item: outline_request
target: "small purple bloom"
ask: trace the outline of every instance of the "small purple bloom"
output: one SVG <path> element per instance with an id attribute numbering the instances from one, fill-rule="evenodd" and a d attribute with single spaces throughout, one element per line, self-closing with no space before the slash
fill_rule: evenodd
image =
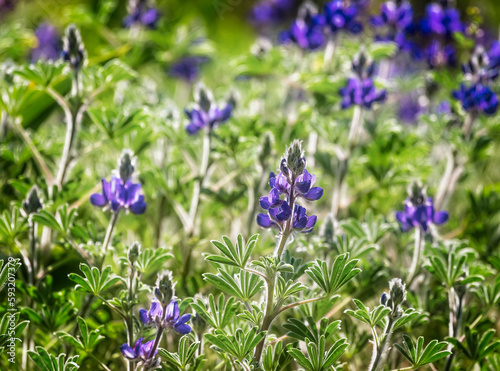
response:
<path id="1" fill-rule="evenodd" d="M 154 324 L 159 327 L 169 328 L 174 330 L 180 334 L 187 334 L 191 331 L 191 327 L 186 323 L 191 319 L 191 314 L 185 314 L 179 317 L 179 309 L 177 300 L 172 300 L 163 310 L 161 304 L 155 301 L 152 302 L 150 310 L 141 309 L 139 313 L 140 320 L 146 325 L 150 325 Z"/>
<path id="2" fill-rule="evenodd" d="M 146 27 L 152 29 L 156 28 L 161 15 L 161 14 L 157 9 L 153 7 L 149 7 L 146 0 L 129 0 L 129 15 L 125 18 L 123 22 L 125 27 L 129 28 L 135 25 L 141 25 Z"/>
<path id="3" fill-rule="evenodd" d="M 408 49 L 409 46 L 406 37 L 405 31 L 413 23 L 413 10 L 411 4 L 406 1 L 399 2 L 392 0 L 382 4 L 380 8 L 380 14 L 371 18 L 371 23 L 377 28 L 386 28 L 387 30 L 384 35 L 378 34 L 376 39 L 380 41 L 395 41 L 401 49 Z"/>
<path id="4" fill-rule="evenodd" d="M 460 86 L 459 90 L 453 91 L 452 96 L 461 102 L 462 106 L 465 111 L 483 113 L 486 115 L 492 115 L 496 113 L 498 108 L 499 102 L 497 95 L 493 92 L 491 88 L 480 83 L 468 85 L 467 87 L 463 82 Z"/>
<path id="5" fill-rule="evenodd" d="M 122 353 L 125 358 L 132 360 L 140 360 L 144 361 L 148 359 L 154 344 L 154 340 L 152 340 L 143 344 L 143 338 L 139 338 L 135 344 L 133 348 L 127 344 L 123 344 L 120 348 Z M 158 351 L 157 349 L 153 357 L 157 355 Z"/>
<path id="6" fill-rule="evenodd" d="M 424 232 L 428 230 L 430 224 L 440 225 L 446 223 L 449 217 L 447 211 L 441 211 L 435 212 L 432 198 L 419 197 L 414 199 L 409 198 L 405 200 L 405 207 L 404 211 L 395 212 L 396 220 L 400 223 L 402 231 L 406 232 L 410 230 L 414 227 L 420 227 Z"/>
<path id="7" fill-rule="evenodd" d="M 43 60 L 57 60 L 59 57 L 61 49 L 61 44 L 60 37 L 57 31 L 53 26 L 48 23 L 42 23 L 35 31 L 35 35 L 37 39 L 37 45 L 31 52 L 31 58 L 32 62 L 42 59 Z"/>
<path id="8" fill-rule="evenodd" d="M 251 13 L 250 18 L 253 23 L 257 25 L 262 25 L 276 23 L 281 22 L 285 20 L 292 15 L 296 4 L 296 0 L 261 0 L 254 5 Z"/>
<path id="9" fill-rule="evenodd" d="M 314 216 L 307 216 L 305 208 L 298 205 L 295 205 L 294 217 L 292 227 L 293 225 L 293 229 L 301 233 L 308 233 L 312 232 L 317 221 L 317 216 L 313 215 Z"/>
<path id="10" fill-rule="evenodd" d="M 402 97 L 398 103 L 398 115 L 401 121 L 406 124 L 414 124 L 418 121 L 418 117 L 424 112 L 424 108 L 420 101 L 419 96 L 414 96 L 411 94 Z"/>
<path id="11" fill-rule="evenodd" d="M 217 107 L 214 103 L 210 103 L 210 108 L 206 112 L 199 104 L 191 110 L 186 109 L 185 112 L 186 115 L 190 121 L 186 128 L 188 134 L 193 135 L 197 133 L 202 129 L 207 127 L 211 130 L 217 125 L 221 124 L 228 120 L 231 116 L 233 107 L 228 103 L 223 109 Z"/>
<path id="12" fill-rule="evenodd" d="M 430 68 L 438 68 L 448 66 L 453 67 L 457 65 L 457 59 L 456 50 L 454 46 L 450 44 L 443 45 L 437 40 L 433 40 L 424 52 L 425 57 Z"/>
<path id="13" fill-rule="evenodd" d="M 441 115 L 447 115 L 451 114 L 452 111 L 450 102 L 445 100 L 445 101 L 440 102 L 438 106 L 436 108 L 436 114 Z"/>
<path id="14" fill-rule="evenodd" d="M 122 179 L 113 176 L 109 184 L 104 177 L 102 180 L 102 192 L 92 194 L 89 201 L 95 206 L 102 207 L 109 206 L 113 212 L 118 212 L 119 210 L 126 209 L 130 210 L 133 214 L 143 214 L 146 209 L 146 203 L 143 195 L 140 194 L 141 188 L 141 184 L 139 183 L 135 184 L 130 180 L 123 182 Z"/>
<path id="15" fill-rule="evenodd" d="M 170 66 L 170 75 L 174 77 L 182 79 L 192 84 L 198 77 L 202 65 L 208 61 L 208 57 L 196 56 L 188 56 L 180 59 Z"/>
<path id="16" fill-rule="evenodd" d="M 439 4 L 434 3 L 427 5 L 425 16 L 420 25 L 422 32 L 425 34 L 433 33 L 439 35 L 444 36 L 449 40 L 455 32 L 463 33 L 465 28 L 460 19 L 460 12 L 455 8 L 446 6 L 444 7 Z"/>
<path id="17" fill-rule="evenodd" d="M 323 30 L 324 26 L 324 17 L 318 14 L 316 8 L 308 3 L 307 3 L 300 9 L 298 18 L 294 21 L 289 29 L 280 33 L 279 38 L 280 43 L 295 43 L 301 48 L 307 50 L 315 50 L 320 48 L 326 43 L 326 38 Z"/>
<path id="18" fill-rule="evenodd" d="M 374 85 L 372 78 L 361 79 L 354 77 L 348 79 L 347 86 L 340 89 L 339 93 L 342 97 L 341 109 L 346 109 L 353 105 L 359 105 L 369 109 L 376 102 L 383 102 L 386 98 L 386 90 L 377 90 Z"/>
<path id="19" fill-rule="evenodd" d="M 354 4 L 348 5 L 346 1 L 342 0 L 334 0 L 324 5 L 324 15 L 326 24 L 329 26 L 332 32 L 336 32 L 341 30 L 345 30 L 355 34 L 357 34 L 361 32 L 363 28 L 362 23 L 357 20 L 356 18 L 358 14 L 358 6 Z"/>

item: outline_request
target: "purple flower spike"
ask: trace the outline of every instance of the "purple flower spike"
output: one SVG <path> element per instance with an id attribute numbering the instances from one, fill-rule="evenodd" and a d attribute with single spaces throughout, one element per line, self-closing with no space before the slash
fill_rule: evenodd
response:
<path id="1" fill-rule="evenodd" d="M 340 89 L 339 93 L 342 97 L 341 108 L 346 109 L 354 105 L 359 105 L 369 109 L 376 102 L 383 102 L 386 98 L 386 90 L 377 90 L 374 85 L 372 78 L 361 79 L 353 77 L 347 81 L 347 86 Z"/>
<path id="2" fill-rule="evenodd" d="M 313 6 L 309 4 L 306 4 L 301 7 L 298 18 L 294 21 L 289 29 L 280 33 L 279 38 L 280 43 L 294 43 L 304 50 L 315 50 L 320 48 L 326 43 L 326 38 L 323 30 L 325 23 L 324 16 L 317 13 L 317 9 Z"/>
<path id="3" fill-rule="evenodd" d="M 291 147 L 288 148 L 284 158 L 280 165 L 280 171 L 277 176 L 274 172 L 270 172 L 269 183 L 271 190 L 268 196 L 264 196 L 260 198 L 260 204 L 262 208 L 268 211 L 267 215 L 262 213 L 257 215 L 257 224 L 263 228 L 275 228 L 279 229 L 281 233 L 289 233 L 293 231 L 297 231 L 303 233 L 308 233 L 312 231 L 316 222 L 316 216 L 307 217 L 304 208 L 296 204 L 297 200 L 303 198 L 309 201 L 315 201 L 321 198 L 324 190 L 320 187 L 313 187 L 316 177 L 308 172 L 305 167 L 306 165 L 305 158 L 299 141 L 294 141 Z"/>
<path id="4" fill-rule="evenodd" d="M 358 7 L 355 5 L 347 5 L 344 0 L 334 0 L 324 5 L 324 11 L 326 23 L 330 28 L 333 33 L 341 30 L 345 30 L 351 33 L 356 34 L 360 33 L 363 28 L 362 23 L 357 20 L 356 17 L 358 13 Z"/>
<path id="5" fill-rule="evenodd" d="M 135 25 L 141 25 L 151 29 L 155 29 L 160 18 L 162 14 L 155 8 L 149 7 L 146 0 L 130 0 L 128 8 L 129 13 L 127 17 L 123 20 L 123 23 L 126 28 L 129 28 Z"/>
<path id="6" fill-rule="evenodd" d="M 152 340 L 143 344 L 143 338 L 138 339 L 133 348 L 127 344 L 123 344 L 120 348 L 122 353 L 125 358 L 132 360 L 140 360 L 145 361 L 149 358 L 149 354 L 152 349 L 154 344 L 154 340 Z M 157 355 L 158 351 L 156 350 L 153 356 L 154 357 Z"/>
<path id="7" fill-rule="evenodd" d="M 150 310 L 141 309 L 139 312 L 139 317 L 142 322 L 147 325 L 154 325 L 158 327 L 170 328 L 181 334 L 186 334 L 191 331 L 191 327 L 186 323 L 191 318 L 191 314 L 185 314 L 179 317 L 179 309 L 177 300 L 173 300 L 163 309 L 160 303 L 156 301 L 152 302 Z"/>
<path id="8" fill-rule="evenodd" d="M 190 111 L 186 109 L 185 112 L 186 115 L 190 121 L 186 128 L 188 134 L 193 135 L 197 133 L 202 129 L 207 127 L 211 130 L 216 126 L 221 124 L 227 121 L 231 116 L 233 108 L 231 104 L 227 104 L 224 108 L 221 109 L 212 103 L 207 112 L 199 105 Z"/>
<path id="9" fill-rule="evenodd" d="M 465 27 L 460 18 L 460 13 L 456 8 L 448 7 L 449 6 L 443 7 L 439 4 L 433 3 L 428 5 L 427 4 L 425 17 L 422 21 L 420 26 L 424 34 L 432 33 L 443 36 L 444 36 L 450 40 L 454 32 L 464 33 Z"/>
<path id="10" fill-rule="evenodd" d="M 296 0 L 261 0 L 254 5 L 250 16 L 251 21 L 256 25 L 261 26 L 268 24 L 277 23 L 281 22 L 285 20 L 292 15 L 296 4 Z"/>
<path id="11" fill-rule="evenodd" d="M 143 214 L 146 209 L 146 203 L 143 195 L 140 194 L 141 189 L 141 185 L 132 183 L 129 179 L 127 182 L 123 183 L 122 179 L 113 176 L 109 184 L 103 177 L 102 182 L 102 193 L 91 194 L 90 201 L 94 206 L 103 207 L 109 206 L 113 212 L 118 212 L 119 210 L 126 209 L 130 210 L 133 214 Z"/>
<path id="12" fill-rule="evenodd" d="M 31 58 L 32 62 L 42 59 L 43 60 L 56 60 L 59 58 L 61 50 L 61 40 L 59 35 L 57 31 L 53 26 L 48 23 L 43 23 L 36 29 L 35 34 L 37 41 L 37 45 L 31 52 Z"/>
<path id="13" fill-rule="evenodd" d="M 396 212 L 395 215 L 396 219 L 400 224 L 401 230 L 405 232 L 410 230 L 414 227 L 421 228 L 425 233 L 428 229 L 430 224 L 442 225 L 447 222 L 449 216 L 446 211 L 441 211 L 435 212 L 432 198 L 426 198 L 422 197 L 413 197 L 405 200 L 405 210 Z"/>
<path id="14" fill-rule="evenodd" d="M 464 110 L 470 112 L 482 113 L 486 115 L 492 115 L 496 113 L 498 108 L 499 102 L 497 95 L 488 86 L 478 83 L 468 87 L 462 83 L 459 90 L 453 92 L 453 97 L 461 102 Z"/>
<path id="15" fill-rule="evenodd" d="M 204 63 L 208 62 L 208 58 L 199 56 L 188 56 L 180 59 L 171 66 L 169 71 L 171 76 L 182 79 L 189 83 L 195 82 L 198 78 L 201 68 Z"/>

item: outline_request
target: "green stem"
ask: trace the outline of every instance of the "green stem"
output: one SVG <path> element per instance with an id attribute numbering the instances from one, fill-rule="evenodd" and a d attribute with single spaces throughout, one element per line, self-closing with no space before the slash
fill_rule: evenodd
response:
<path id="1" fill-rule="evenodd" d="M 372 361 L 367 371 L 375 371 L 380 370 L 384 363 L 387 356 L 387 349 L 392 333 L 392 329 L 394 324 L 394 320 L 390 313 L 387 324 L 382 337 L 382 341 L 377 347 L 374 343 L 374 352 L 373 356 Z"/>
<path id="2" fill-rule="evenodd" d="M 463 133 L 466 140 L 470 140 L 471 136 L 471 132 L 473 124 L 475 120 L 476 115 L 474 113 L 470 112 L 468 112 L 465 117 L 463 125 Z"/>
<path id="3" fill-rule="evenodd" d="M 91 356 L 91 358 L 98 362 L 101 367 L 106 371 L 111 371 L 111 369 L 106 366 L 103 362 L 96 357 L 93 353 L 89 352 L 87 354 Z"/>
<path id="4" fill-rule="evenodd" d="M 326 297 L 322 296 L 324 297 L 319 297 L 308 299 L 307 299 L 297 302 L 289 304 L 283 307 L 278 311 L 277 315 L 287 310 L 295 307 L 298 306 L 314 302 L 326 299 Z"/>
<path id="5" fill-rule="evenodd" d="M 113 235 L 113 232 L 117 222 L 120 211 L 120 210 L 115 211 L 117 212 L 113 212 L 110 222 L 108 226 L 106 234 L 102 245 L 103 255 L 99 268 L 102 268 L 103 265 L 105 260 L 108 247 Z"/>
<path id="6" fill-rule="evenodd" d="M 354 105 L 353 117 L 352 118 L 348 139 L 350 145 L 353 146 L 357 143 L 360 129 L 361 129 L 363 120 L 362 115 L 362 107 L 359 105 Z"/>
<path id="7" fill-rule="evenodd" d="M 407 280 L 408 284 L 408 287 L 410 287 L 413 281 L 418 270 L 422 253 L 423 241 L 423 235 L 422 231 L 420 227 L 415 227 L 415 243 L 413 256 L 412 261 Z"/>

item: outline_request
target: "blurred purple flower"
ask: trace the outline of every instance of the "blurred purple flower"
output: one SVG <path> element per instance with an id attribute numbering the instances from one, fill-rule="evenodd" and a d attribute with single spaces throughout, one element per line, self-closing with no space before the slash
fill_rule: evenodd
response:
<path id="1" fill-rule="evenodd" d="M 414 124 L 418 122 L 418 118 L 425 110 L 425 109 L 420 102 L 419 97 L 409 94 L 402 97 L 398 102 L 398 116 L 401 121 L 406 124 Z"/>
<path id="2" fill-rule="evenodd" d="M 346 109 L 355 104 L 370 109 L 375 102 L 383 102 L 386 98 L 386 90 L 377 90 L 374 85 L 372 78 L 359 79 L 358 77 L 354 77 L 348 79 L 347 86 L 340 89 L 339 93 L 342 97 L 341 108 Z"/>
<path id="3" fill-rule="evenodd" d="M 202 65 L 208 61 L 208 58 L 203 56 L 188 56 L 180 59 L 176 62 L 172 64 L 169 71 L 171 76 L 182 79 L 192 84 L 198 77 Z"/>
<path id="4" fill-rule="evenodd" d="M 451 106 L 450 102 L 445 100 L 445 101 L 440 102 L 438 106 L 436 108 L 436 114 L 441 115 L 447 115 L 451 114 L 452 110 L 451 111 Z"/>
<path id="5" fill-rule="evenodd" d="M 288 30 L 281 32 L 279 36 L 279 43 L 296 43 L 300 48 L 308 50 L 315 50 L 322 47 L 325 43 L 326 39 L 323 28 L 324 28 L 324 20 L 322 16 L 317 13 L 317 9 L 308 3 L 306 5 L 302 6 L 299 12 L 299 15 Z"/>
<path id="6" fill-rule="evenodd" d="M 0 0 L 0 16 L 1 16 L 13 10 L 17 4 L 16 5 L 17 1 L 15 0 Z"/>
<path id="7" fill-rule="evenodd" d="M 262 25 L 283 22 L 293 14 L 297 0 L 261 0 L 254 5 L 251 13 L 250 18 L 253 23 L 257 25 Z"/>
<path id="8" fill-rule="evenodd" d="M 371 19 L 371 23 L 377 28 L 385 28 L 386 32 L 383 34 L 377 34 L 376 39 L 380 41 L 391 41 L 396 42 L 401 49 L 409 49 L 408 42 L 406 36 L 406 29 L 413 23 L 413 10 L 411 4 L 406 1 L 401 1 L 391 0 L 382 4 L 380 8 L 380 15 L 374 16 Z"/>
<path id="9" fill-rule="evenodd" d="M 207 127 L 211 130 L 217 125 L 221 124 L 228 120 L 231 116 L 233 107 L 229 103 L 222 109 L 218 107 L 212 102 L 207 112 L 199 105 L 191 110 L 185 109 L 185 113 L 190 121 L 186 128 L 188 134 L 193 135 L 197 133 L 202 129 Z"/>
<path id="10" fill-rule="evenodd" d="M 456 50 L 454 46 L 450 44 L 443 45 L 437 40 L 433 40 L 427 48 L 424 53 L 429 67 L 434 68 L 446 67 L 447 66 L 453 67 L 457 65 L 457 59 Z"/>
<path id="11" fill-rule="evenodd" d="M 95 193 L 91 195 L 90 202 L 95 206 L 102 207 L 109 206 L 113 212 L 118 212 L 119 210 L 126 209 L 130 210 L 133 214 L 143 214 L 146 209 L 146 203 L 144 200 L 144 196 L 140 194 L 141 188 L 141 184 L 139 183 L 135 184 L 130 180 L 123 182 L 122 179 L 113 176 L 109 184 L 104 177 L 102 180 L 102 193 Z"/>
<path id="12" fill-rule="evenodd" d="M 453 91 L 452 96 L 461 102 L 463 109 L 468 112 L 484 113 L 486 115 L 492 115 L 496 113 L 498 108 L 499 103 L 497 95 L 493 92 L 491 88 L 480 83 L 474 83 L 467 87 L 463 82 L 460 86 L 459 90 Z"/>
<path id="13" fill-rule="evenodd" d="M 128 344 L 123 344 L 120 348 L 122 353 L 125 358 L 132 360 L 140 360 L 144 361 L 148 359 L 154 344 L 154 340 L 152 340 L 143 344 L 143 338 L 139 338 L 132 349 Z M 156 349 L 154 356 L 156 356 L 158 351 Z"/>
<path id="14" fill-rule="evenodd" d="M 352 3 L 349 5 L 347 1 L 341 0 L 333 0 L 324 5 L 324 17 L 326 25 L 329 26 L 332 32 L 336 32 L 342 30 L 348 31 L 354 34 L 358 34 L 362 31 L 363 27 L 362 23 L 356 19 L 358 12 L 358 6 Z"/>
<path id="15" fill-rule="evenodd" d="M 432 198 L 417 197 L 419 198 L 407 198 L 405 201 L 405 207 L 404 211 L 399 211 L 395 213 L 396 219 L 400 223 L 402 231 L 406 232 L 410 230 L 414 227 L 420 227 L 424 232 L 427 231 L 430 224 L 440 225 L 446 223 L 449 217 L 448 213 L 445 211 L 441 211 L 435 212 Z"/>
<path id="16" fill-rule="evenodd" d="M 32 62 L 42 59 L 43 60 L 56 60 L 60 57 L 61 45 L 60 37 L 55 27 L 48 23 L 44 23 L 39 25 L 35 31 L 35 35 L 37 39 L 37 45 L 31 52 L 31 58 Z"/>
<path id="17" fill-rule="evenodd" d="M 424 18 L 421 22 L 420 27 L 423 33 L 426 34 L 432 33 L 443 36 L 444 36 L 450 40 L 454 32 L 464 33 L 465 27 L 461 21 L 459 11 L 455 8 L 448 6 L 445 1 L 444 7 L 440 4 L 432 3 L 427 5 Z"/>
<path id="18" fill-rule="evenodd" d="M 150 310 L 141 309 L 139 313 L 140 320 L 146 325 L 150 325 L 154 324 L 158 327 L 169 328 L 174 330 L 180 334 L 187 334 L 191 332 L 191 327 L 186 322 L 190 320 L 192 314 L 185 314 L 179 317 L 179 309 L 177 300 L 173 300 L 163 309 L 160 303 L 156 301 L 152 302 Z"/>
<path id="19" fill-rule="evenodd" d="M 129 3 L 128 10 L 129 14 L 125 18 L 123 22 L 125 27 L 129 28 L 135 25 L 141 25 L 146 27 L 152 29 L 156 28 L 158 22 L 161 14 L 156 8 L 148 6 L 148 0 L 130 0 Z"/>

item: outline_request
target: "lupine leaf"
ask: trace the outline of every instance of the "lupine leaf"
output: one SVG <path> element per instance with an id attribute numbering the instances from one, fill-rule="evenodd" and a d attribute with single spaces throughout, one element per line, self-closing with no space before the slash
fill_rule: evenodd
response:
<path id="1" fill-rule="evenodd" d="M 415 344 L 408 335 L 403 335 L 403 345 L 397 344 L 394 345 L 403 356 L 410 361 L 413 367 L 416 368 L 431 363 L 448 356 L 451 352 L 443 349 L 448 346 L 448 342 L 438 342 L 438 340 L 433 340 L 428 343 L 426 347 L 423 346 L 424 342 L 424 338 L 420 336 Z"/>

